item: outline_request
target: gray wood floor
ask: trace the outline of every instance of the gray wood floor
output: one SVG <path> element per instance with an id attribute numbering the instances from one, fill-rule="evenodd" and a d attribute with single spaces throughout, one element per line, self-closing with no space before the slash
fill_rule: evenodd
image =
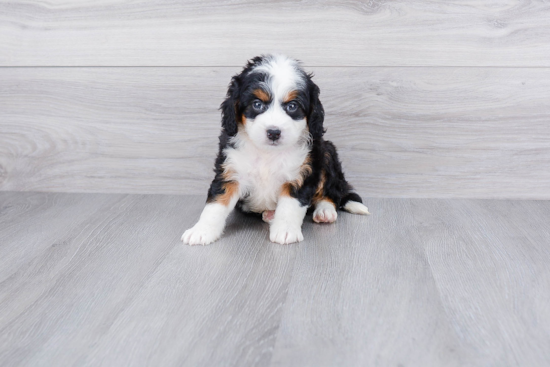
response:
<path id="1" fill-rule="evenodd" d="M 491 366 L 549 366 L 550 355 L 550 201 L 477 200 L 457 199 L 367 199 L 372 216 L 364 217 L 342 213 L 335 225 L 316 225 L 306 218 L 304 229 L 305 241 L 297 245 L 281 246 L 268 242 L 267 225 L 255 218 L 236 213 L 231 216 L 223 239 L 207 247 L 185 247 L 178 241 L 182 231 L 194 223 L 202 208 L 204 197 L 192 196 L 0 192 L 0 366 L 127 366 L 439 366 L 444 365 Z"/>

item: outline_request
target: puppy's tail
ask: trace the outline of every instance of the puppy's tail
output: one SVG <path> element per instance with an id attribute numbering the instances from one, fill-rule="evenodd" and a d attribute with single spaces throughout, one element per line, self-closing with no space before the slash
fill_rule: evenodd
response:
<path id="1" fill-rule="evenodd" d="M 362 205 L 362 200 L 360 196 L 354 192 L 350 192 L 342 199 L 342 203 L 341 205 L 342 209 L 348 212 L 353 214 L 366 215 L 370 214 L 367 207 L 363 203 Z"/>

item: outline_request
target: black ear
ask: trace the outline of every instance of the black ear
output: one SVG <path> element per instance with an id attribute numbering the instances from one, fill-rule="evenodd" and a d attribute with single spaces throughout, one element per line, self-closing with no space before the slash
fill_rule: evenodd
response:
<path id="1" fill-rule="evenodd" d="M 308 87 L 310 99 L 310 106 L 308 115 L 307 120 L 310 133 L 314 140 L 318 140 L 324 135 L 325 131 L 323 127 L 324 117 L 324 110 L 319 98 L 320 91 L 319 87 L 308 78 Z"/>
<path id="2" fill-rule="evenodd" d="M 234 76 L 232 79 L 227 92 L 226 98 L 220 107 L 222 114 L 222 128 L 226 131 L 228 135 L 233 136 L 237 133 L 238 129 L 238 125 L 239 117 L 238 115 L 239 103 L 240 85 L 238 76 Z"/>

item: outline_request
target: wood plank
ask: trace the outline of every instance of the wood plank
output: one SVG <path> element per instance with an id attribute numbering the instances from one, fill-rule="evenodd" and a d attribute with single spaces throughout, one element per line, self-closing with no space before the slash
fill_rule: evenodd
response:
<path id="1" fill-rule="evenodd" d="M 154 3 L 111 0 L 93 1 L 68 1 L 58 4 L 37 0 L 23 2 L 0 2 L 0 66 L 240 66 L 248 58 L 267 52 L 282 52 L 302 60 L 312 66 L 550 66 L 550 6 L 547 2 L 522 0 L 490 1 L 471 0 L 465 1 L 426 2 L 421 0 L 375 1 L 293 1 L 259 2 L 251 1 L 225 2 L 218 0 L 177 2 L 161 0 Z"/>
<path id="2" fill-rule="evenodd" d="M 85 191 L 92 190 L 97 192 L 204 193 L 211 175 L 217 144 L 220 117 L 217 109 L 223 98 L 233 69 L 212 70 L 208 69 L 118 68 L 47 69 L 1 69 L 2 79 L 0 103 L 0 161 L 3 189 L 45 191 Z M 165 185 L 172 180 L 173 185 Z"/>
<path id="3" fill-rule="evenodd" d="M 548 267 L 550 235 L 550 201 L 482 201 L 468 200 L 452 202 L 432 201 L 431 214 L 426 216 L 426 210 L 415 210 L 416 221 L 421 224 L 425 233 L 423 241 L 428 259 L 447 314 L 463 346 L 472 357 L 471 365 L 519 365 L 544 366 L 549 364 L 550 326 L 550 271 Z"/>
<path id="4" fill-rule="evenodd" d="M 300 246 L 272 360 L 272 366 L 335 366 L 395 365 L 422 366 L 458 365 L 462 366 L 513 365 L 546 366 L 550 360 L 548 348 L 550 341 L 550 273 L 548 269 L 550 234 L 550 202 L 469 200 L 395 199 L 369 199 L 368 204 L 374 214 L 368 218 L 342 214 L 337 225 L 315 228 L 313 244 Z"/>
<path id="5" fill-rule="evenodd" d="M 19 226 L 19 236 L 8 238 L 10 244 L 17 244 L 35 256 L 31 261 L 18 267 L 12 276 L 1 282 L 0 365 L 121 365 L 218 365 L 229 360 L 235 365 L 250 365 L 268 360 L 292 268 L 296 248 L 291 246 L 268 246 L 266 225 L 257 218 L 246 217 L 232 218 L 224 236 L 215 246 L 197 247 L 183 246 L 179 239 L 183 230 L 193 224 L 205 203 L 202 197 L 91 195 L 63 195 L 75 205 L 57 205 L 58 210 L 80 211 L 80 215 L 71 213 L 82 222 L 79 227 L 58 233 L 67 228 L 54 216 L 49 216 L 49 225 L 40 230 Z M 56 236 L 56 243 L 43 252 L 22 237 L 31 236 L 38 238 Z M 93 205 L 98 198 L 108 201 L 112 205 L 88 218 L 85 209 Z M 52 243 L 48 240 L 42 246 Z"/>
<path id="6" fill-rule="evenodd" d="M 0 260 L 6 255 L 5 246 L 32 255 L 0 280 L 0 365 L 84 365 L 182 366 L 215 365 L 248 366 L 362 366 L 366 365 L 449 366 L 525 365 L 546 367 L 549 363 L 550 323 L 550 248 L 550 201 L 434 199 L 366 199 L 373 215 L 366 217 L 341 213 L 335 225 L 318 225 L 308 215 L 303 226 L 305 241 L 296 245 L 282 246 L 268 242 L 268 226 L 258 218 L 236 213 L 230 217 L 223 239 L 209 246 L 185 247 L 178 240 L 183 230 L 194 223 L 204 204 L 203 196 L 67 194 L 0 192 Z"/>
<path id="7" fill-rule="evenodd" d="M 77 230 L 93 215 L 105 210 L 108 201 L 111 206 L 114 200 L 107 201 L 108 195 L 90 195 L 83 204 L 84 197 L 78 196 L 69 196 L 57 193 L 37 193 L 29 192 L 16 195 L 6 192 L 0 198 L 0 283 L 17 275 L 15 270 L 33 266 L 34 262 L 38 256 L 46 256 L 53 250 L 64 248 L 65 242 L 59 240 L 65 233 Z M 16 297 L 29 297 L 28 293 L 21 291 Z M 0 320 L 7 315 L 6 312 L 0 312 Z M 0 299 L 1 304 L 4 295 Z"/>
<path id="8" fill-rule="evenodd" d="M 86 358 L 84 366 L 131 364 L 157 366 L 268 366 L 270 360 L 294 264 L 297 248 L 293 246 L 274 246 L 268 239 L 268 225 L 259 218 L 235 213 L 230 218 L 223 237 L 212 246 L 191 247 L 178 244 L 155 271 L 141 291 L 125 309 Z M 184 230 L 194 224 L 200 213 L 204 199 L 185 203 Z"/>
<path id="9" fill-rule="evenodd" d="M 550 117 L 550 69 L 512 68 L 313 68 L 315 79 L 321 88 L 326 114 L 327 139 L 334 141 L 339 149 L 348 179 L 363 195 L 382 197 L 459 197 L 548 199 L 550 193 L 550 131 L 547 123 Z M 27 69 L 0 69 L 0 156 L 0 190 L 143 193 L 204 194 L 211 180 L 220 122 L 218 107 L 223 99 L 228 81 L 240 68 L 31 68 Z"/>
<path id="10" fill-rule="evenodd" d="M 419 210 L 431 216 L 430 206 L 414 207 L 411 201 L 406 199 L 369 199 L 367 203 L 373 214 L 365 217 L 341 213 L 335 225 L 315 226 L 309 244 L 300 247 L 272 358 L 272 366 L 373 366 L 399 366 L 455 366 L 468 365 L 468 359 L 446 314 L 423 247 L 423 229 L 416 220 L 414 212 Z"/>

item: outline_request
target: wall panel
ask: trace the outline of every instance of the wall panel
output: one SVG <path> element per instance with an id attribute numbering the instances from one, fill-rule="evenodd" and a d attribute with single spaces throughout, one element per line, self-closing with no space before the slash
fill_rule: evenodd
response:
<path id="1" fill-rule="evenodd" d="M 348 177 L 362 195 L 401 197 L 471 197 L 550 198 L 550 105 L 550 68 L 491 68 L 353 67 L 343 68 L 319 67 L 308 69 L 316 73 L 315 80 L 321 88 L 326 115 L 327 138 L 337 144 Z M 0 68 L 0 190 L 204 194 L 212 177 L 212 166 L 216 151 L 220 120 L 218 109 L 230 77 L 240 69 L 233 67 L 203 68 Z"/>
<path id="2" fill-rule="evenodd" d="M 69 0 L 62 2 L 35 0 L 16 2 L 0 0 L 0 66 L 241 66 L 244 60 L 259 54 L 278 51 L 300 59 L 311 66 L 550 66 L 550 4 L 545 1 L 510 0 L 500 1 L 459 0 L 447 1 L 400 0 L 394 1 L 349 1 L 345 0 L 305 1 L 223 1 L 217 0 L 171 1 Z"/>

